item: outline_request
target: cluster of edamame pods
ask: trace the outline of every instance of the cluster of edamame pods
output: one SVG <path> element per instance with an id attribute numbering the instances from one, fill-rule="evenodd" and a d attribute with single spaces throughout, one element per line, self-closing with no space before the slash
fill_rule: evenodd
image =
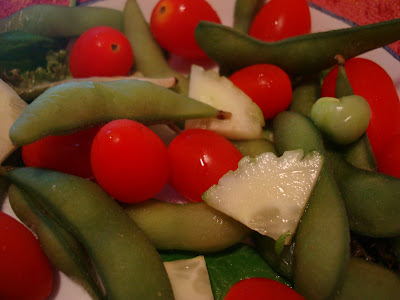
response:
<path id="1" fill-rule="evenodd" d="M 16 215 L 37 234 L 45 252 L 55 266 L 84 286 L 94 299 L 173 299 L 173 293 L 158 250 L 181 250 L 201 253 L 218 252 L 240 242 L 245 238 L 254 235 L 247 227 L 202 203 L 174 204 L 151 200 L 138 205 L 120 206 L 95 183 L 88 180 L 54 171 L 33 168 L 14 167 L 1 169 L 0 184 L 6 186 L 10 183 L 9 200 Z M 281 154 L 285 151 L 302 148 L 304 152 L 317 151 L 325 157 L 324 166 L 292 243 L 284 248 L 282 253 L 275 253 L 273 240 L 255 234 L 255 245 L 268 263 L 282 276 L 293 280 L 293 287 L 307 299 L 355 299 L 354 295 L 376 299 L 394 299 L 400 295 L 400 279 L 396 274 L 377 265 L 350 257 L 350 232 L 381 238 L 395 238 L 400 236 L 400 180 L 373 171 L 373 161 L 366 134 L 356 142 L 359 146 L 339 150 L 327 142 L 309 117 L 312 104 L 318 99 L 319 81 L 301 81 L 294 91 L 290 109 L 277 115 L 272 122 L 273 142 L 264 141 L 235 142 L 244 155 L 271 151 Z M 146 124 L 175 122 L 198 118 L 227 118 L 229 114 L 187 97 L 188 79 L 169 67 L 160 48 L 153 39 L 147 24 L 135 0 L 128 0 L 123 12 L 87 7 L 65 8 L 49 6 L 32 6 L 0 22 L 0 31 L 32 29 L 35 33 L 51 36 L 77 36 L 91 26 L 106 25 L 122 30 L 131 42 L 135 57 L 135 69 L 149 77 L 177 77 L 178 85 L 170 90 L 151 83 L 134 80 L 126 80 L 100 83 L 90 82 L 69 83 L 50 88 L 29 105 L 10 130 L 10 139 L 18 146 L 29 144 L 46 136 L 68 133 L 116 119 L 129 118 Z M 202 21 L 196 29 L 196 39 L 207 54 L 221 65 L 225 73 L 256 63 L 269 63 L 278 65 L 290 74 L 297 77 L 317 73 L 335 64 L 335 54 L 350 58 L 400 39 L 400 18 L 388 22 L 296 37 L 273 43 L 260 42 L 234 29 Z M 258 1 L 237 1 L 237 8 L 248 4 L 244 18 L 250 18 L 259 5 Z M 63 24 L 70 18 L 64 14 L 85 15 L 85 24 Z M 337 90 L 338 97 L 349 93 L 345 76 L 342 90 Z M 240 28 L 245 32 L 249 22 L 243 19 Z M 39 10 L 43 14 L 39 22 L 34 21 Z M 377 276 L 383 281 L 377 282 L 373 279 Z"/>

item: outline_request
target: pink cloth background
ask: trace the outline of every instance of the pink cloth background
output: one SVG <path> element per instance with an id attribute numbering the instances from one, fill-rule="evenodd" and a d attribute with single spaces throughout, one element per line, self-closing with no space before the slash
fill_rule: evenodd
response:
<path id="1" fill-rule="evenodd" d="M 309 0 L 308 2 L 319 6 L 331 12 L 356 24 L 362 25 L 390 19 L 400 18 L 400 0 Z M 69 0 L 0 0 L 0 19 L 22 8 L 30 5 L 39 3 L 44 4 L 51 4 L 68 5 Z M 400 41 L 390 45 L 390 48 L 400 56 Z M 79 2 L 84 2 L 88 0 L 80 0 Z"/>

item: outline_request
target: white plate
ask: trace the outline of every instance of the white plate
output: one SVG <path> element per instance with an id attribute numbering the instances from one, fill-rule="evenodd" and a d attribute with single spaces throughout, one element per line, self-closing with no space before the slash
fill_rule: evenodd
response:
<path id="1" fill-rule="evenodd" d="M 73 282 L 63 274 L 59 272 L 56 275 L 55 288 L 50 299 L 55 300 L 90 300 L 89 294 L 78 285 Z M 383 67 L 389 74 L 392 78 L 396 86 L 398 94 L 400 95 L 400 61 L 383 48 L 366 53 L 361 56 L 371 59 Z M 312 28 L 313 32 L 349 27 L 347 23 L 338 18 L 333 17 L 315 8 L 311 8 Z M 223 24 L 228 25 L 232 25 L 235 0 L 208 0 L 220 17 Z M 108 7 L 122 10 L 126 0 L 100 0 L 86 5 Z M 148 21 L 153 8 L 159 0 L 137 0 Z M 3 207 L 3 211 L 15 217 L 9 206 L 8 201 L 6 201 Z"/>

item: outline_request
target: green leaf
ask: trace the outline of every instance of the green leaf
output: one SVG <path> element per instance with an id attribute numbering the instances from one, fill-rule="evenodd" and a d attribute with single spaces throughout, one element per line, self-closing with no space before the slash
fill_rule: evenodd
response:
<path id="1" fill-rule="evenodd" d="M 0 34 L 0 53 L 0 70 L 2 71 L 6 70 L 19 69 L 20 71 L 31 70 L 46 64 L 46 55 L 49 50 L 54 50 L 62 48 L 65 44 L 64 40 L 55 39 L 38 35 L 20 31 L 8 31 Z"/>

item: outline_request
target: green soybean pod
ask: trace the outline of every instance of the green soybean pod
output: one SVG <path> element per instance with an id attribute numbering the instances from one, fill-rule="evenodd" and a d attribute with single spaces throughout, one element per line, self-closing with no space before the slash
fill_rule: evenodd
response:
<path id="1" fill-rule="evenodd" d="M 329 169 L 326 159 L 319 179 L 311 195 L 306 209 L 296 232 L 296 242 L 293 274 L 294 282 L 294 288 L 307 299 L 327 299 L 333 296 L 342 283 L 342 279 L 346 268 L 350 252 L 350 238 L 348 222 L 345 208 L 338 188 Z M 307 153 L 314 150 L 325 156 L 326 154 L 321 135 L 309 118 L 295 112 L 285 111 L 278 114 L 273 121 L 275 143 L 278 153 L 282 153 L 287 150 L 302 149 Z"/>
<path id="2" fill-rule="evenodd" d="M 266 2 L 263 0 L 236 0 L 234 10 L 233 28 L 239 31 L 247 34 L 256 15 L 264 4 Z"/>
<path id="3" fill-rule="evenodd" d="M 228 216 L 215 210 L 204 203 L 197 203 L 177 204 L 161 201 L 153 200 L 149 200 L 142 203 L 129 205 L 125 207 L 125 211 L 146 234 L 154 244 L 157 249 L 164 250 L 180 250 L 200 252 L 216 252 L 227 248 L 243 240 L 251 231 L 247 227 Z"/>
<path id="4" fill-rule="evenodd" d="M 344 278 L 344 284 L 334 299 L 339 300 L 346 300 L 350 299 L 355 300 L 363 300 L 367 299 L 382 300 L 388 300 L 399 299 L 400 295 L 400 279 L 399 275 L 377 264 L 358 258 L 352 257 L 349 262 Z"/>
<path id="5" fill-rule="evenodd" d="M 106 292 L 107 299 L 116 299 L 120 300 L 133 299 L 174 299 L 170 282 L 160 256 L 148 238 L 143 232 L 115 201 L 96 184 L 88 180 L 59 172 L 44 169 L 28 168 L 18 168 L 7 171 L 8 177 L 16 185 L 34 197 L 43 208 L 77 239 L 84 247 L 92 261 Z"/>
<path id="6" fill-rule="evenodd" d="M 360 234 L 373 237 L 391 237 L 400 236 L 400 179 L 381 173 L 360 169 L 347 162 L 341 154 L 335 151 L 328 151 L 327 159 L 329 160 L 332 166 L 333 174 L 343 197 L 349 219 L 349 222 L 351 230 Z"/>
<path id="7" fill-rule="evenodd" d="M 387 45 L 400 39 L 400 18 L 378 23 L 323 32 L 312 33 L 289 38 L 275 42 L 263 42 L 226 26 L 205 21 L 200 22 L 195 31 L 195 39 L 204 52 L 226 70 L 235 71 L 254 64 L 268 63 L 277 65 L 291 75 L 302 75 L 315 73 L 335 65 L 336 61 L 334 57 L 339 53 L 346 59 L 353 57 L 374 49 Z"/>
<path id="8" fill-rule="evenodd" d="M 123 16 L 121 11 L 108 8 L 83 6 L 74 7 L 70 7 L 54 5 L 39 4 L 26 7 L 7 17 L 0 19 L 0 32 L 13 31 L 23 31 L 50 37 L 71 37 L 78 36 L 90 28 L 97 26 L 108 26 L 116 29 L 122 31 L 123 27 Z"/>
<path id="9" fill-rule="evenodd" d="M 311 80 L 309 81 L 303 82 L 297 86 L 293 89 L 292 98 L 289 108 L 289 110 L 299 113 L 307 117 L 310 117 L 311 108 L 314 103 L 320 98 L 320 83 L 316 80 Z"/>
<path id="10" fill-rule="evenodd" d="M 153 37 L 148 24 L 145 19 L 136 0 L 127 0 L 123 11 L 124 27 L 123 31 L 130 43 L 135 54 L 135 59 L 134 63 L 136 70 L 142 73 L 147 77 L 177 77 L 178 83 L 175 89 L 178 92 L 187 96 L 188 90 L 188 79 L 184 76 L 171 68 L 165 58 L 162 50 Z"/>
<path id="11" fill-rule="evenodd" d="M 8 195 L 11 207 L 18 218 L 29 228 L 33 231 L 38 238 L 42 249 L 51 262 L 55 267 L 86 289 L 92 299 L 106 299 L 97 283 L 94 272 L 92 269 L 87 255 L 83 248 L 73 236 L 56 222 L 48 216 L 48 214 L 37 206 L 33 197 L 16 186 L 11 184 Z"/>
<path id="12" fill-rule="evenodd" d="M 131 119 L 147 124 L 178 121 L 194 118 L 205 118 L 221 116 L 221 112 L 208 105 L 179 94 L 150 82 L 132 79 L 107 82 L 96 82 L 92 81 L 72 82 L 56 86 L 47 90 L 32 102 L 22 113 L 12 126 L 9 133 L 11 141 L 16 145 L 24 145 L 32 143 L 48 135 L 57 135 L 76 131 L 80 129 L 108 122 L 117 119 Z"/>

